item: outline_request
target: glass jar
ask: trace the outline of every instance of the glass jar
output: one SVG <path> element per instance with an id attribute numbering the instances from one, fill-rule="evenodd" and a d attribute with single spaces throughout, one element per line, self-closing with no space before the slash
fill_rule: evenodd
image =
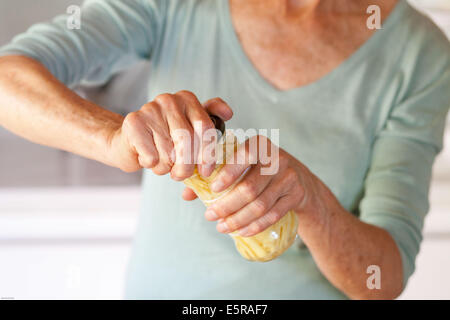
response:
<path id="1" fill-rule="evenodd" d="M 242 237 L 236 231 L 229 234 L 232 238 L 239 253 L 245 258 L 251 261 L 265 262 L 275 259 L 288 249 L 293 243 L 296 237 L 298 224 L 297 216 L 294 211 L 289 211 L 276 223 L 262 232 L 250 237 Z M 193 175 L 189 178 L 184 180 L 185 185 L 193 190 L 207 207 L 225 195 L 236 186 L 245 175 L 247 171 L 246 170 L 236 182 L 224 191 L 217 193 L 211 191 L 210 185 L 226 161 L 228 155 L 236 150 L 238 145 L 237 139 L 228 133 L 219 145 L 217 150 L 221 153 L 217 158 L 222 160 L 217 164 L 215 169 L 209 177 L 204 177 L 200 175 L 196 169 Z"/>

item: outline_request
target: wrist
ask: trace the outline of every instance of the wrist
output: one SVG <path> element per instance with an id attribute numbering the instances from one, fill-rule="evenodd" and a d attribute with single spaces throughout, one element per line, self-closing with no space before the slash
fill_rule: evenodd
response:
<path id="1" fill-rule="evenodd" d="M 129 147 L 124 138 L 124 134 L 122 128 L 121 123 L 110 123 L 101 134 L 102 144 L 103 145 L 102 154 L 103 159 L 102 162 L 108 165 L 124 170 L 124 161 L 122 161 L 123 155 L 128 153 Z"/>
<path id="2" fill-rule="evenodd" d="M 320 181 L 307 167 L 300 163 L 297 170 L 298 179 L 301 186 L 302 192 L 299 196 L 299 204 L 295 211 L 299 214 L 310 214 L 319 209 L 316 204 L 321 200 L 316 198 L 320 197 L 319 191 L 320 189 Z"/>
<path id="3" fill-rule="evenodd" d="M 91 123 L 90 127 L 92 146 L 90 152 L 90 158 L 111 166 L 118 167 L 116 154 L 118 154 L 117 150 L 118 146 L 115 142 L 120 135 L 124 117 L 108 110 L 106 110 L 95 105 L 96 106 L 90 106 L 94 119 Z"/>
<path id="4" fill-rule="evenodd" d="M 332 210 L 331 208 L 337 201 L 332 193 L 324 183 L 307 168 L 303 164 L 299 174 L 299 179 L 302 186 L 303 192 L 301 195 L 300 203 L 295 211 L 298 217 L 301 222 L 300 225 L 311 227 L 323 226 L 327 225 L 327 221 Z"/>

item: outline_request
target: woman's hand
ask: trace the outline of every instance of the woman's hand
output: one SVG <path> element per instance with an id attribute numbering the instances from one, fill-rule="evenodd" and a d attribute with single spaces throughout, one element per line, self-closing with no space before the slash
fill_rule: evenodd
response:
<path id="1" fill-rule="evenodd" d="M 193 174 L 195 164 L 199 164 L 198 167 L 201 174 L 209 177 L 215 166 L 215 159 L 207 152 L 211 139 L 204 139 L 206 131 L 215 128 L 208 114 L 216 115 L 226 121 L 232 117 L 232 110 L 224 101 L 218 98 L 212 99 L 202 105 L 194 94 L 188 91 L 181 91 L 174 94 L 163 94 L 158 96 L 152 101 L 146 104 L 139 110 L 128 114 L 125 118 L 121 127 L 114 131 L 111 140 L 111 153 L 115 161 L 116 166 L 127 172 L 131 172 L 143 168 L 150 168 L 155 174 L 162 175 L 169 173 L 174 180 L 182 180 L 189 177 Z M 189 136 L 179 135 L 184 132 Z"/>
<path id="2" fill-rule="evenodd" d="M 402 292 L 402 260 L 397 246 L 394 240 L 386 230 L 363 222 L 342 207 L 329 188 L 303 164 L 283 150 L 276 147 L 266 137 L 256 136 L 239 146 L 234 159 L 239 159 L 239 155 L 247 160 L 242 164 L 236 163 L 224 165 L 211 185 L 212 190 L 219 193 L 233 184 L 248 167 L 249 170 L 242 180 L 228 193 L 207 208 L 205 215 L 208 220 L 218 221 L 217 230 L 223 233 L 237 231 L 242 236 L 252 236 L 264 230 L 275 223 L 290 210 L 295 210 L 299 222 L 297 232 L 307 247 L 318 267 L 330 282 L 349 297 L 355 299 L 371 299 L 375 298 L 390 299 L 397 297 Z M 371 290 L 367 285 L 367 268 L 372 265 L 378 266 L 383 273 L 383 284 L 381 290 Z M 269 157 L 261 159 L 260 152 L 251 151 L 252 140 L 257 140 L 258 150 L 266 141 L 269 147 L 261 149 L 273 151 Z M 262 169 L 270 166 L 279 167 L 273 175 L 261 175 Z M 192 190 L 187 187 L 183 194 L 183 199 L 190 200 L 197 198 Z M 279 156 L 273 156 L 274 150 L 279 152 Z"/>
<path id="3" fill-rule="evenodd" d="M 227 233 L 238 230 L 241 236 L 251 236 L 261 232 L 281 219 L 288 211 L 293 210 L 299 212 L 306 199 L 304 186 L 302 180 L 309 181 L 309 178 L 304 179 L 303 175 L 309 172 L 303 165 L 283 150 L 274 145 L 269 139 L 263 136 L 256 136 L 249 139 L 237 148 L 234 159 L 244 159 L 244 161 L 235 161 L 235 163 L 227 163 L 221 170 L 211 185 L 212 191 L 221 192 L 233 184 L 242 174 L 245 170 L 249 169 L 244 178 L 227 194 L 215 202 L 206 210 L 205 217 L 211 221 L 219 221 L 217 228 L 218 232 Z M 188 200 L 194 199 L 193 192 L 189 189 L 184 192 L 183 197 Z M 270 155 L 264 156 L 260 150 L 270 150 Z M 265 169 L 271 173 L 263 174 Z"/>

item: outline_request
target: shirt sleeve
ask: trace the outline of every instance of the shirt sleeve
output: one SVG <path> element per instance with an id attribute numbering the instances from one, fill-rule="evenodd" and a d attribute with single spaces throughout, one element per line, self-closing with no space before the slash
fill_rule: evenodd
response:
<path id="1" fill-rule="evenodd" d="M 30 57 L 40 62 L 56 77 L 68 86 L 72 86 L 83 81 L 98 83 L 104 83 L 115 73 L 123 69 L 139 59 L 148 59 L 151 54 L 159 33 L 164 15 L 164 0 L 160 3 L 155 0 L 89 0 L 84 2 L 81 10 L 80 29 L 71 29 L 67 27 L 68 15 L 62 15 L 55 18 L 50 22 L 37 24 L 33 26 L 26 32 L 17 36 L 8 44 L 0 49 L 0 55 L 22 55 Z"/>
<path id="2" fill-rule="evenodd" d="M 440 70 L 433 80 L 415 92 L 407 95 L 403 100 L 393 107 L 383 128 L 376 137 L 372 151 L 371 165 L 365 181 L 365 192 L 359 208 L 361 220 L 380 227 L 388 231 L 395 241 L 401 254 L 403 269 L 403 285 L 405 286 L 415 267 L 415 259 L 418 253 L 422 239 L 422 229 L 429 206 L 428 199 L 428 194 L 431 177 L 432 167 L 435 157 L 442 148 L 442 142 L 447 113 L 450 105 L 450 59 L 441 57 Z"/>

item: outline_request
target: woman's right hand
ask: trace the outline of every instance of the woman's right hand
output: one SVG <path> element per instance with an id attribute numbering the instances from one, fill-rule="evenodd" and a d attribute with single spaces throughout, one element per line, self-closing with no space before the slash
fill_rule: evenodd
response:
<path id="1" fill-rule="evenodd" d="M 111 136 L 109 153 L 115 166 L 127 172 L 131 172 L 144 168 L 151 169 L 157 175 L 171 174 L 171 178 L 179 181 L 192 176 L 196 163 L 200 173 L 205 176 L 209 176 L 215 168 L 215 159 L 206 151 L 211 150 L 210 144 L 214 141 L 205 138 L 205 130 L 214 129 L 214 125 L 210 119 L 209 114 L 215 115 L 226 121 L 230 119 L 233 114 L 231 108 L 220 98 L 211 99 L 202 105 L 194 94 L 188 91 L 181 91 L 174 94 L 161 94 L 152 101 L 142 106 L 140 110 L 127 114 L 120 128 L 114 130 Z M 185 132 L 189 134 L 189 139 L 180 138 L 180 132 Z M 197 139 L 196 144 L 199 148 L 194 148 L 194 139 Z"/>

